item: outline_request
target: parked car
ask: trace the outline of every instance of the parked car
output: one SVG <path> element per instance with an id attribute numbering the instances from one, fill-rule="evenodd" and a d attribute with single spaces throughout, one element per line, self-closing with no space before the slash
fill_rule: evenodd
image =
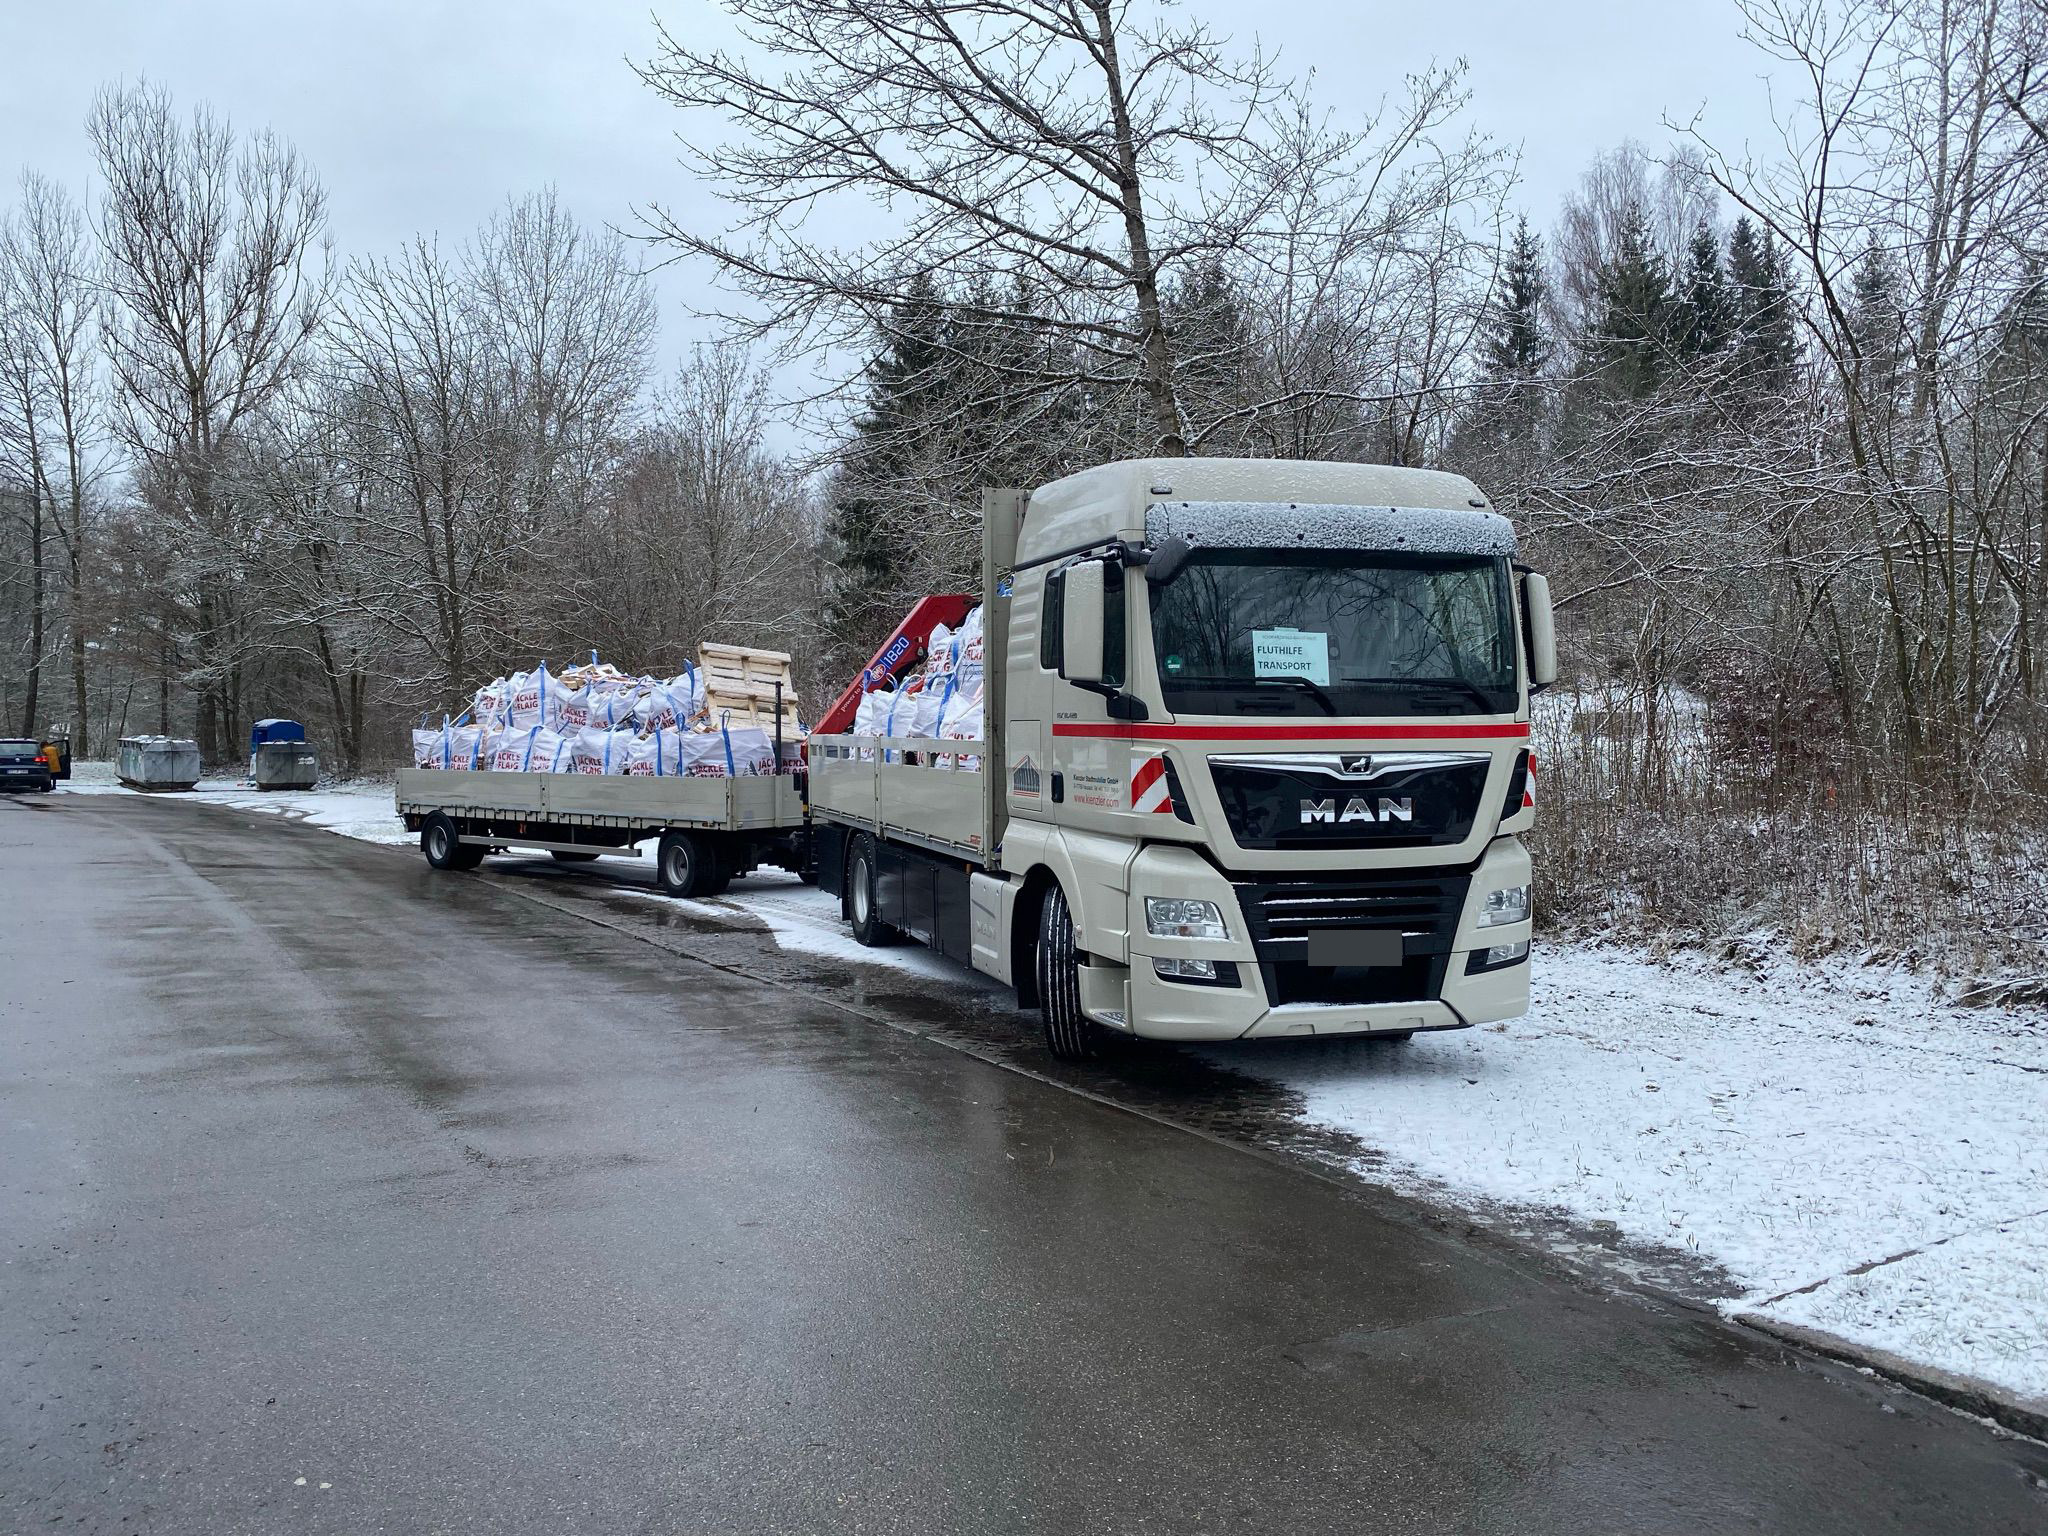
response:
<path id="1" fill-rule="evenodd" d="M 25 739 L 0 739 L 0 789 L 52 791 L 55 779 L 50 760 L 41 743 Z"/>

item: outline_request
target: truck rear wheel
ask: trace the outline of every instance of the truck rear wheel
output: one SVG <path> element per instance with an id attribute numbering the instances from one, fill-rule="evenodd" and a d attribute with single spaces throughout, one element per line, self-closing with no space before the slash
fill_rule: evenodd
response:
<path id="1" fill-rule="evenodd" d="M 704 839 L 692 833 L 671 831 L 663 834 L 658 848 L 657 869 L 661 887 L 670 895 L 688 898 L 709 894 L 715 883 L 717 866 L 716 857 Z"/>
<path id="2" fill-rule="evenodd" d="M 897 930 L 880 919 L 878 893 L 878 851 L 872 837 L 864 832 L 854 838 L 848 853 L 846 868 L 847 911 L 854 936 L 864 947 L 885 947 L 896 942 L 899 936 Z"/>
<path id="3" fill-rule="evenodd" d="M 1079 956 L 1075 946 L 1071 914 L 1063 891 L 1056 883 L 1046 890 L 1035 957 L 1037 983 L 1047 1048 L 1054 1057 L 1063 1060 L 1086 1060 L 1098 1055 L 1099 1027 L 1084 1015 L 1079 1000 Z"/>
<path id="4" fill-rule="evenodd" d="M 438 870 L 468 871 L 478 868 L 485 854 L 481 846 L 462 844 L 456 824 L 444 814 L 437 812 L 429 816 L 424 823 L 420 834 L 422 851 L 430 866 Z"/>

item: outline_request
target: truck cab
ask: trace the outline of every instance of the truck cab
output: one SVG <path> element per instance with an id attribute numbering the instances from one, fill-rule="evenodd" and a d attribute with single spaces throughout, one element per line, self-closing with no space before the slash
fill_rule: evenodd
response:
<path id="1" fill-rule="evenodd" d="M 1547 584 L 1517 562 L 1514 530 L 1470 481 L 1450 473 L 1364 465 L 1200 458 L 1132 460 L 1085 471 L 1030 492 L 987 497 L 987 854 L 962 859 L 973 963 L 1042 1008 L 1054 1052 L 1084 1055 L 1103 1030 L 1193 1042 L 1336 1033 L 1395 1038 L 1514 1017 L 1528 1008 L 1530 858 L 1521 838 L 1535 815 L 1528 700 L 1556 674 Z M 911 813 L 872 820 L 873 842 L 920 842 Z"/>

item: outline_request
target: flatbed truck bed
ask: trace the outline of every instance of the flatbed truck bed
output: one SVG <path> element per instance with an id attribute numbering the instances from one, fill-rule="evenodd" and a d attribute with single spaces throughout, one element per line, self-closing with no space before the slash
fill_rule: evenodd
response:
<path id="1" fill-rule="evenodd" d="M 401 769 L 395 791 L 396 810 L 408 829 L 420 835 L 423 853 L 437 869 L 474 869 L 486 855 L 516 848 L 545 851 L 568 863 L 610 856 L 637 856 L 637 843 L 660 838 L 657 870 L 664 888 L 677 895 L 714 895 L 734 877 L 764 863 L 806 874 L 809 866 L 805 783 L 796 775 L 721 777 L 567 774 Z"/>

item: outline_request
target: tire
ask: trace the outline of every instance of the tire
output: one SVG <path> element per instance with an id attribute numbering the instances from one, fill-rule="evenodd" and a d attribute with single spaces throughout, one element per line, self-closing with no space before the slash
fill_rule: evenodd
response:
<path id="1" fill-rule="evenodd" d="M 684 832 L 666 832 L 661 838 L 658 851 L 657 872 L 663 890 L 673 896 L 692 898 L 708 894 L 716 878 L 716 858 L 706 841 L 696 834 Z"/>
<path id="2" fill-rule="evenodd" d="M 579 864 L 593 862 L 600 856 L 592 852 L 557 850 L 550 850 L 551 855 L 556 861 L 566 864 Z"/>
<path id="3" fill-rule="evenodd" d="M 433 869 L 448 871 L 467 871 L 478 868 L 485 854 L 480 846 L 463 844 L 453 820 L 436 811 L 423 822 L 420 836 L 422 852 Z"/>
<path id="4" fill-rule="evenodd" d="M 1047 1049 L 1055 1058 L 1067 1061 L 1091 1060 L 1099 1053 L 1100 1028 L 1083 1014 L 1079 1000 L 1078 959 L 1070 910 L 1061 888 L 1055 883 L 1045 894 L 1034 960 Z"/>
<path id="5" fill-rule="evenodd" d="M 876 844 L 870 834 L 857 834 L 848 851 L 846 870 L 846 897 L 848 914 L 854 937 L 863 947 L 880 948 L 894 944 L 900 936 L 895 928 L 879 918 L 878 876 L 879 860 Z"/>

